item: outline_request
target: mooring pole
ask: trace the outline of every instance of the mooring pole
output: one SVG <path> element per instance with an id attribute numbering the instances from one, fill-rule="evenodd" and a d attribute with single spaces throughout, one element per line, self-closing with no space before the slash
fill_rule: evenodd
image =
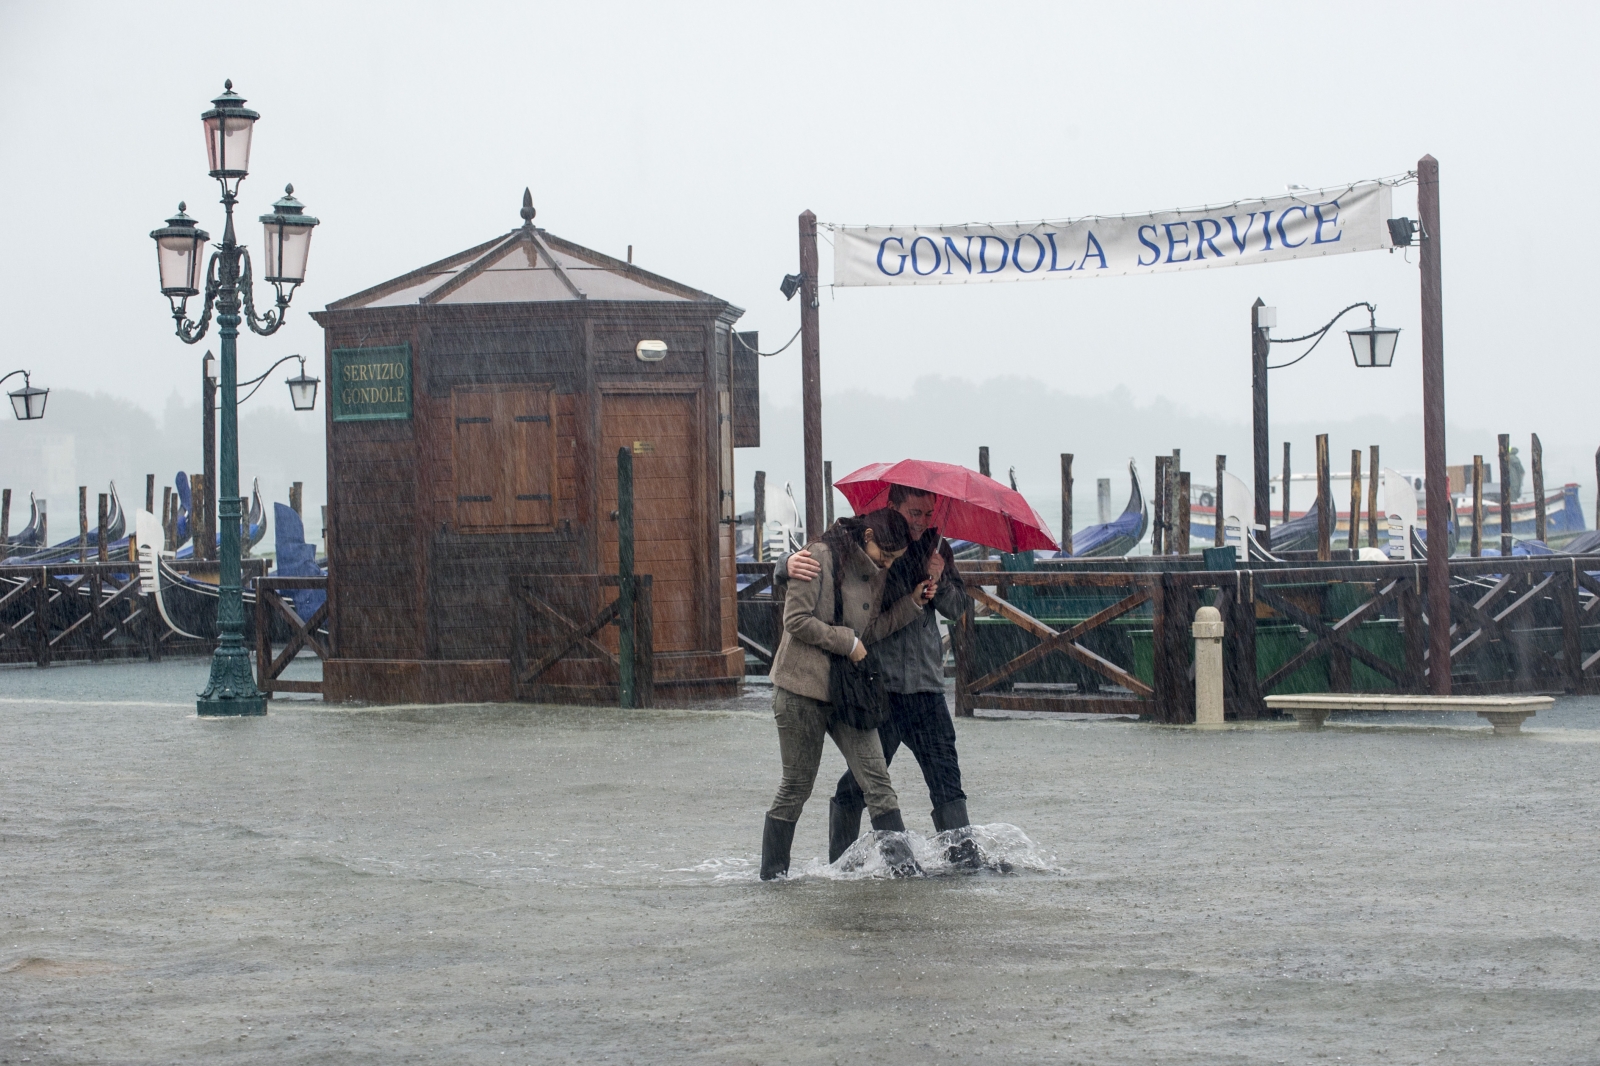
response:
<path id="1" fill-rule="evenodd" d="M 1379 445 L 1371 445 L 1370 451 L 1368 494 L 1367 537 L 1369 547 L 1376 548 L 1378 531 L 1377 514 L 1378 514 L 1379 460 Z"/>
<path id="2" fill-rule="evenodd" d="M 1439 165 L 1435 158 L 1427 154 L 1418 161 L 1418 209 L 1423 233 L 1420 249 L 1421 305 L 1426 506 L 1428 515 L 1427 600 L 1431 692 L 1436 695 L 1451 694 L 1450 666 L 1451 621 L 1448 557 L 1449 524 L 1454 516 L 1446 470 L 1446 451 L 1439 187 Z"/>
<path id="3" fill-rule="evenodd" d="M 1531 435 L 1531 472 L 1535 501 L 1535 536 L 1538 541 L 1545 544 L 1547 535 L 1547 519 L 1542 460 L 1542 445 L 1536 433 Z"/>
<path id="4" fill-rule="evenodd" d="M 754 541 L 752 557 L 755 562 L 765 562 L 766 490 L 766 471 L 756 471 L 754 478 L 753 524 L 754 528 Z"/>
<path id="5" fill-rule="evenodd" d="M 617 522 L 618 526 L 619 581 L 618 607 L 619 641 L 619 707 L 632 708 L 635 702 L 635 639 L 634 536 L 632 456 L 629 447 L 621 447 L 617 456 L 618 500 Z"/>
<path id="6" fill-rule="evenodd" d="M 1331 491 L 1331 473 L 1328 434 L 1318 434 L 1315 439 L 1316 462 L 1318 527 L 1317 553 L 1318 561 L 1331 561 L 1331 536 L 1336 517 Z"/>
<path id="7" fill-rule="evenodd" d="M 1069 557 L 1073 554 L 1072 540 L 1073 536 L 1073 480 L 1072 467 L 1074 457 L 1072 453 L 1061 453 L 1062 531 L 1060 542 L 1062 555 Z"/>
<path id="8" fill-rule="evenodd" d="M 154 498 L 155 478 L 155 474 L 147 474 L 145 502 L 145 509 L 154 514 Z"/>
<path id="9" fill-rule="evenodd" d="M 1290 442 L 1285 441 L 1283 446 L 1282 499 L 1282 523 L 1287 524 L 1290 520 L 1291 514 L 1290 507 L 1291 503 L 1290 496 L 1291 466 L 1290 455 L 1291 451 Z"/>
<path id="10" fill-rule="evenodd" d="M 97 507 L 97 561 L 103 563 L 108 561 L 108 494 L 98 494 Z"/>
<path id="11" fill-rule="evenodd" d="M 831 461 L 823 461 L 824 476 L 825 513 L 824 518 L 825 528 L 831 528 L 835 520 L 833 493 L 833 478 Z"/>
<path id="12" fill-rule="evenodd" d="M 0 550 L 9 546 L 9 526 L 12 490 L 6 487 L 0 494 Z"/>
<path id="13" fill-rule="evenodd" d="M 1484 466 L 1482 456 L 1475 454 L 1473 462 L 1473 471 L 1471 489 L 1471 504 L 1473 528 L 1470 543 L 1470 553 L 1473 558 L 1481 557 L 1482 547 L 1482 531 L 1485 514 L 1483 499 Z"/>
<path id="14" fill-rule="evenodd" d="M 1509 559 L 1512 553 L 1513 536 L 1512 527 L 1512 500 L 1510 496 L 1510 434 L 1498 434 L 1498 459 L 1499 475 L 1501 480 L 1499 494 L 1500 504 L 1501 556 Z"/>
<path id="15" fill-rule="evenodd" d="M 201 519 L 199 525 L 205 534 L 204 538 L 195 536 L 195 559 L 217 559 L 216 537 L 217 531 L 217 491 L 216 416 L 218 379 L 211 375 L 217 363 L 208 350 L 202 363 L 203 392 L 203 492 L 190 494 Z"/>
<path id="16" fill-rule="evenodd" d="M 1268 415 L 1268 356 L 1270 345 L 1266 334 L 1259 325 L 1259 313 L 1265 302 L 1258 297 L 1251 308 L 1253 453 L 1254 503 L 1254 521 L 1258 538 L 1263 547 L 1271 549 L 1270 455 Z"/>
<path id="17" fill-rule="evenodd" d="M 1110 521 L 1111 507 L 1111 478 L 1098 478 L 1097 483 L 1097 509 L 1098 519 L 1101 525 Z"/>
<path id="18" fill-rule="evenodd" d="M 1361 478 L 1362 452 L 1358 449 L 1353 449 L 1351 464 L 1351 505 L 1348 529 L 1348 549 L 1353 553 L 1357 552 L 1360 546 Z"/>
<path id="19" fill-rule="evenodd" d="M 1217 547 L 1223 547 L 1225 541 L 1224 518 L 1224 477 L 1226 466 L 1226 456 L 1219 453 L 1216 457 L 1216 467 L 1214 497 L 1215 514 L 1214 519 L 1214 533 L 1213 544 Z"/>
<path id="20" fill-rule="evenodd" d="M 823 464 L 820 387 L 820 342 L 818 312 L 818 261 L 816 216 L 808 209 L 799 216 L 799 242 L 802 304 L 801 311 L 803 435 L 806 532 L 808 539 L 815 539 L 826 527 L 826 507 Z"/>
<path id="21" fill-rule="evenodd" d="M 78 498 L 79 510 L 79 525 L 78 562 L 87 562 L 87 540 L 88 528 L 87 505 L 87 486 L 79 486 Z"/>
<path id="22" fill-rule="evenodd" d="M 1151 528 L 1151 555 L 1156 556 L 1165 554 L 1165 541 L 1164 532 L 1168 521 L 1166 511 L 1169 495 L 1167 487 L 1168 469 L 1171 460 L 1169 456 L 1157 455 L 1154 459 L 1153 490 L 1154 504 L 1154 513 Z"/>

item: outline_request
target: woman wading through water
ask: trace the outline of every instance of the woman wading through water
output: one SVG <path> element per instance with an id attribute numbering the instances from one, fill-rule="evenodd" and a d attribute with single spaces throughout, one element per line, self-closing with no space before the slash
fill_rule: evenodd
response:
<path id="1" fill-rule="evenodd" d="M 874 829 L 903 832 L 905 828 L 884 759 L 877 729 L 856 729 L 834 719 L 830 699 L 831 656 L 845 656 L 856 662 L 867 656 L 866 645 L 918 619 L 933 590 L 920 584 L 885 611 L 881 603 L 889 567 L 906 551 L 910 540 L 908 524 L 899 512 L 886 508 L 858 517 L 839 519 L 809 550 L 820 569 L 816 580 L 792 585 L 785 602 L 784 631 L 771 668 L 775 715 L 782 763 L 782 780 L 764 823 L 760 877 L 765 881 L 787 874 L 796 823 L 815 783 L 825 734 L 832 737 L 860 788 Z M 899 873 L 919 872 L 908 846 L 901 839 L 885 846 L 885 858 Z"/>

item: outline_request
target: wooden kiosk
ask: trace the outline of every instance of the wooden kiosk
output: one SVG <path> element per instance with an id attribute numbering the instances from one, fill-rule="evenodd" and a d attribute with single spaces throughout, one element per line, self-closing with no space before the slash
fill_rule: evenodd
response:
<path id="1" fill-rule="evenodd" d="M 525 192 L 521 228 L 331 304 L 313 317 L 326 333 L 330 658 L 325 664 L 325 699 L 379 702 L 453 702 L 537 699 L 607 699 L 604 649 L 617 650 L 617 632 L 610 626 L 540 676 L 530 692 L 512 677 L 513 580 L 553 586 L 590 578 L 591 597 L 605 594 L 597 579 L 618 570 L 617 452 L 633 453 L 637 573 L 652 575 L 653 682 L 661 696 L 728 689 L 744 676 L 736 623 L 732 449 L 760 443 L 754 334 L 744 334 L 749 351 L 731 333 L 742 311 L 727 302 L 535 228 L 531 197 Z"/>

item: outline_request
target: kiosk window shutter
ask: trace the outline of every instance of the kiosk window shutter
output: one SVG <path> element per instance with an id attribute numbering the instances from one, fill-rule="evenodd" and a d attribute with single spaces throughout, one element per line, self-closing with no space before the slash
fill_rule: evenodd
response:
<path id="1" fill-rule="evenodd" d="M 553 525 L 554 431 L 550 388 L 459 388 L 451 391 L 454 420 L 453 462 L 455 475 L 457 528 L 464 532 L 492 532 L 549 529 Z"/>

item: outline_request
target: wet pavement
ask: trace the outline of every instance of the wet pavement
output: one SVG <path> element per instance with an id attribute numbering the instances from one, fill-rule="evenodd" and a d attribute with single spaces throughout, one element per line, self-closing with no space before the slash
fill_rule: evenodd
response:
<path id="1" fill-rule="evenodd" d="M 765 885 L 754 878 L 762 815 L 779 778 L 775 736 L 762 690 L 703 708 L 637 712 L 513 705 L 347 709 L 280 700 L 266 719 L 202 722 L 192 712 L 206 664 L 188 662 L 0 669 L 0 1063 L 334 1062 L 833 1063 L 1600 1063 L 1600 699 L 1564 699 L 1516 738 L 1494 738 L 1476 717 L 1362 718 L 1313 734 L 1275 723 L 1204 732 L 1117 721 L 964 720 L 957 723 L 971 811 L 1014 870 L 894 880 L 842 875 L 824 865 L 826 795 L 813 797 L 796 837 L 796 880 Z M 909 758 L 894 769 L 912 831 L 931 834 L 924 785 Z M 843 769 L 830 746 L 818 792 Z"/>

